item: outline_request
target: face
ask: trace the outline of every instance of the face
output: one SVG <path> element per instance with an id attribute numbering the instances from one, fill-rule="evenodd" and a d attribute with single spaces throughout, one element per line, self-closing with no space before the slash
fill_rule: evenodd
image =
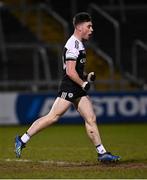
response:
<path id="1" fill-rule="evenodd" d="M 91 36 L 93 31 L 92 22 L 90 21 L 88 22 L 86 22 L 79 24 L 79 28 L 81 33 L 81 38 L 84 40 L 88 40 Z"/>

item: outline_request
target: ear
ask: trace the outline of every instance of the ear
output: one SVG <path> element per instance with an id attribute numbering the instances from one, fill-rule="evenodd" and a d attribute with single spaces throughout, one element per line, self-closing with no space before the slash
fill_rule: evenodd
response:
<path id="1" fill-rule="evenodd" d="M 77 31 L 78 29 L 81 33 L 82 29 L 82 24 L 78 24 L 76 28 L 77 28 Z"/>

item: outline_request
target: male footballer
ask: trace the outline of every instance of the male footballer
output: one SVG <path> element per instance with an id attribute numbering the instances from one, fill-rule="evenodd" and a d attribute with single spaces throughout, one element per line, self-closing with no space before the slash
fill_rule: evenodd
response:
<path id="1" fill-rule="evenodd" d="M 95 75 L 93 71 L 87 74 L 84 72 L 84 68 L 86 61 L 86 55 L 85 48 L 83 43 L 89 39 L 92 34 L 93 30 L 92 21 L 91 17 L 87 12 L 82 12 L 75 15 L 73 19 L 74 31 L 73 35 L 69 38 L 64 47 L 63 52 L 62 61 L 63 59 L 63 75 L 61 83 L 59 89 L 58 95 L 49 113 L 46 115 L 36 120 L 25 133 L 21 136 L 16 136 L 15 141 L 15 149 L 16 157 L 20 158 L 22 150 L 30 139 L 34 135 L 45 128 L 58 121 L 58 120 L 67 110 L 72 104 L 83 118 L 85 122 L 85 126 L 87 134 L 90 139 L 95 147 L 98 154 L 98 161 L 107 162 L 113 162 L 117 161 L 121 158 L 116 155 L 112 155 L 111 153 L 106 151 L 105 147 L 103 146 L 97 126 L 96 120 L 96 116 L 94 112 L 92 104 L 87 92 L 90 88 L 91 82 L 95 81 Z"/>

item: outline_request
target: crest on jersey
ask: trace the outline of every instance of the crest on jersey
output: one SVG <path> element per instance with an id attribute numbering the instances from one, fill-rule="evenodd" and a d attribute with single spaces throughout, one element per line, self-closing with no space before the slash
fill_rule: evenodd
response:
<path id="1" fill-rule="evenodd" d="M 80 59 L 80 63 L 82 63 L 82 64 L 86 62 L 86 58 L 82 58 L 84 59 Z"/>
<path id="2" fill-rule="evenodd" d="M 79 47 L 79 43 L 76 39 L 75 44 L 75 48 L 78 49 Z"/>
<path id="3" fill-rule="evenodd" d="M 71 98 L 73 97 L 73 93 L 68 93 L 68 97 Z"/>

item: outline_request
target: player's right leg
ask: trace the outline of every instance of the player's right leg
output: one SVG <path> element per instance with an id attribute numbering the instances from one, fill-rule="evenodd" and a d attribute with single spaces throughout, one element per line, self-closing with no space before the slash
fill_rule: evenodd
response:
<path id="1" fill-rule="evenodd" d="M 43 129 L 49 126 L 54 123 L 59 119 L 61 115 L 65 113 L 68 108 L 69 108 L 71 104 L 72 103 L 62 98 L 58 97 L 55 101 L 49 113 L 46 115 L 40 118 L 35 121 L 34 122 L 23 136 L 19 137 L 20 136 L 16 136 L 15 141 L 15 149 L 16 157 L 20 157 L 21 156 L 21 152 L 26 143 L 27 143 L 32 136 L 36 134 Z"/>
<path id="2" fill-rule="evenodd" d="M 119 161 L 120 157 L 116 155 L 114 155 L 109 152 L 107 152 L 102 143 L 99 131 L 97 125 L 96 120 L 96 116 L 93 109 L 91 100 L 90 99 L 88 96 L 84 96 L 80 98 L 79 103 L 78 101 L 75 105 L 78 111 L 85 120 L 85 125 L 87 133 L 87 134 L 91 140 L 94 145 L 95 145 L 97 153 L 98 153 L 98 161 L 105 162 L 114 162 Z"/>

